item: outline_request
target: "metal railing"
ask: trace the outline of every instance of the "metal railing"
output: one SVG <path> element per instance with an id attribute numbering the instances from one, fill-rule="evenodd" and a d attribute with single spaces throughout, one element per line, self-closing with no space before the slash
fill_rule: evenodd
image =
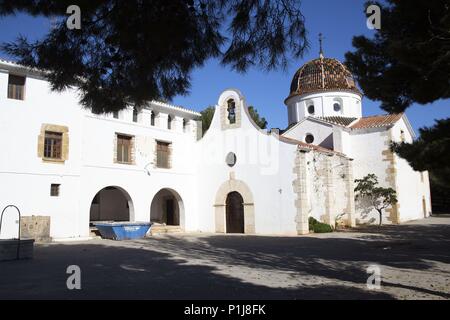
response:
<path id="1" fill-rule="evenodd" d="M 20 258 L 20 247 L 21 223 L 21 213 L 18 207 L 14 205 L 7 205 L 3 210 L 0 217 L 0 236 L 1 234 L 2 226 L 4 213 L 5 213 L 8 208 L 15 208 L 17 212 L 19 217 L 18 224 L 18 231 L 17 244 L 17 248 L 16 259 L 19 260 Z"/>

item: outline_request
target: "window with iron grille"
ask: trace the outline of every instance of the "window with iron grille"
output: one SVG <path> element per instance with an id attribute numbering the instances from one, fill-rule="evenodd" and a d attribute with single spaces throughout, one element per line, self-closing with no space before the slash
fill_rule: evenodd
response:
<path id="1" fill-rule="evenodd" d="M 139 111 L 135 106 L 133 109 L 133 122 L 137 123 L 138 121 Z"/>
<path id="2" fill-rule="evenodd" d="M 60 193 L 60 184 L 51 184 L 50 196 L 51 195 L 53 197 L 59 197 Z"/>
<path id="3" fill-rule="evenodd" d="M 123 135 L 118 134 L 117 137 L 117 162 L 120 163 L 131 164 L 132 162 L 131 158 L 132 146 L 132 138 L 134 137 Z"/>
<path id="4" fill-rule="evenodd" d="M 157 141 L 157 167 L 159 168 L 163 168 L 167 169 L 170 168 L 170 143 Z"/>
<path id="5" fill-rule="evenodd" d="M 62 159 L 62 141 L 63 135 L 62 133 L 46 131 L 45 133 L 44 148 L 44 157 L 50 159 Z"/>
<path id="6" fill-rule="evenodd" d="M 22 76 L 18 76 L 9 74 L 8 85 L 8 99 L 23 100 L 24 100 L 25 92 L 25 84 L 26 78 Z"/>
<path id="7" fill-rule="evenodd" d="M 155 126 L 155 120 L 156 116 L 154 111 L 152 111 L 151 114 L 151 126 Z"/>

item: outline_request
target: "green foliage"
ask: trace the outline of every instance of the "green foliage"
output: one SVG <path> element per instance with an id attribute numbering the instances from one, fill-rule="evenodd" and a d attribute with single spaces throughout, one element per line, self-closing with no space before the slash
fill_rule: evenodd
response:
<path id="1" fill-rule="evenodd" d="M 391 113 L 402 112 L 413 103 L 425 104 L 450 97 L 450 6 L 448 0 L 423 1 L 419 0 L 389 0 L 377 4 L 382 8 L 381 17 L 382 22 L 381 29 L 377 31 L 372 39 L 362 36 L 354 37 L 353 45 L 357 50 L 346 53 L 346 63 L 356 78 L 368 98 L 382 102 L 382 108 Z M 450 194 L 450 168 L 448 159 L 450 159 L 450 118 L 438 122 L 434 127 L 421 129 L 421 137 L 412 144 L 398 144 L 393 146 L 394 151 L 408 161 L 414 169 L 421 171 L 429 170 L 433 194 L 445 197 Z"/>
<path id="2" fill-rule="evenodd" d="M 379 185 L 377 176 L 374 174 L 369 174 L 361 179 L 356 179 L 355 182 L 357 185 L 355 189 L 355 196 L 356 200 L 368 200 L 370 204 L 373 208 L 377 210 L 380 216 L 380 226 L 382 223 L 382 216 L 383 210 L 394 204 L 398 202 L 395 189 L 389 188 L 380 187 Z"/>
<path id="3" fill-rule="evenodd" d="M 268 123 L 264 117 L 260 117 L 260 116 L 257 110 L 253 106 L 249 106 L 248 109 L 250 115 L 254 122 L 262 129 L 266 129 Z"/>
<path id="4" fill-rule="evenodd" d="M 314 232 L 315 233 L 324 233 L 333 232 L 333 228 L 329 225 L 318 221 L 314 218 L 313 217 L 309 217 L 309 230 Z"/>
<path id="5" fill-rule="evenodd" d="M 308 221 L 309 223 L 309 230 L 311 231 L 313 230 L 315 225 L 319 223 L 321 223 L 314 218 L 313 217 L 309 217 Z"/>
<path id="6" fill-rule="evenodd" d="M 215 107 L 211 106 L 200 112 L 201 114 L 202 125 L 203 133 L 204 134 L 206 133 L 210 126 L 214 115 L 215 109 Z M 249 106 L 251 107 L 248 107 L 249 113 L 254 122 L 262 129 L 266 129 L 268 124 L 265 118 L 261 118 L 257 110 L 253 106 Z"/>
<path id="7" fill-rule="evenodd" d="M 328 233 L 333 232 L 333 228 L 329 225 L 324 223 L 319 223 L 315 225 L 314 225 L 313 229 L 314 233 Z"/>
<path id="8" fill-rule="evenodd" d="M 382 108 L 391 113 L 397 113 L 402 112 L 414 102 L 424 104 L 450 97 L 450 8 L 448 0 L 435 0 L 431 1 L 413 0 L 388 0 L 379 3 L 371 1 L 367 3 L 365 7 L 374 3 L 381 7 L 381 29 L 377 30 L 373 38 L 358 36 L 353 38 L 353 45 L 357 51 L 346 53 L 346 64 L 355 76 L 368 99 L 382 101 Z"/>
<path id="9" fill-rule="evenodd" d="M 140 107 L 152 100 L 171 100 L 174 96 L 188 93 L 190 86 L 190 75 L 194 69 L 203 66 L 208 59 L 219 58 L 222 64 L 241 72 L 247 71 L 250 67 L 258 66 L 266 70 L 286 67 L 289 57 L 300 58 L 308 45 L 300 0 L 259 0 L 251 1 L 229 0 L 154 0 L 150 1 L 134 0 L 121 1 L 113 0 L 31 0 L 27 1 L 1 0 L 0 5 L 0 16 L 22 13 L 57 19 L 57 23 L 42 40 L 31 43 L 22 35 L 13 43 L 2 44 L 3 51 L 18 58 L 18 62 L 23 65 L 44 70 L 53 90 L 61 91 L 75 86 L 78 90 L 81 104 L 96 113 L 106 113 L 120 110 L 132 105 Z M 81 9 L 81 30 L 71 30 L 66 27 L 67 11 L 69 5 L 78 5 Z"/>
<path id="10" fill-rule="evenodd" d="M 203 134 L 205 134 L 209 128 L 211 124 L 215 111 L 215 107 L 211 106 L 209 106 L 209 107 L 200 112 L 201 113 L 201 117 Z"/>

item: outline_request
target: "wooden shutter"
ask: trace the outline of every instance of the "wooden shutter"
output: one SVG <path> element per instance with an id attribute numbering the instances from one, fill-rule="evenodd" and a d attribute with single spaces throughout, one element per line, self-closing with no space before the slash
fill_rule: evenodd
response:
<path id="1" fill-rule="evenodd" d="M 9 75 L 8 84 L 8 99 L 24 100 L 25 83 L 26 79 L 24 76 Z"/>
<path id="2" fill-rule="evenodd" d="M 121 163 L 131 163 L 131 150 L 132 146 L 131 141 L 132 143 L 132 137 L 129 136 L 119 135 L 117 137 L 117 161 Z"/>
<path id="3" fill-rule="evenodd" d="M 169 143 L 161 142 L 157 142 L 157 167 L 162 168 L 169 168 L 170 150 L 170 145 Z"/>

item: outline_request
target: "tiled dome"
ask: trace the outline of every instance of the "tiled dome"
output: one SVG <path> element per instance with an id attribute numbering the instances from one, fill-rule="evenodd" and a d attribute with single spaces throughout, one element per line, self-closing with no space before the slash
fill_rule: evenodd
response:
<path id="1" fill-rule="evenodd" d="M 349 70 L 339 61 L 335 59 L 321 57 L 307 63 L 298 70 L 294 76 L 291 85 L 289 98 L 293 96 L 300 95 L 322 92 L 333 91 L 345 91 L 354 93 L 362 96 L 362 94 L 357 87 L 353 77 Z"/>

